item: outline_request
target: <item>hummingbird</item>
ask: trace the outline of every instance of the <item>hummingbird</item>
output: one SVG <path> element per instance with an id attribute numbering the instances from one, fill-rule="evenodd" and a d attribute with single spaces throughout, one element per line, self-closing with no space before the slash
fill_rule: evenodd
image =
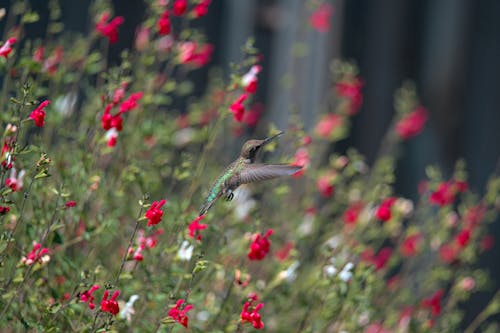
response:
<path id="1" fill-rule="evenodd" d="M 199 212 L 199 216 L 204 215 L 215 202 L 223 195 L 229 201 L 233 200 L 234 195 L 233 191 L 242 184 L 244 184 L 271 179 L 279 177 L 292 175 L 302 168 L 299 166 L 280 164 L 260 164 L 254 163 L 256 155 L 261 148 L 269 142 L 283 134 L 285 132 L 281 131 L 277 134 L 262 140 L 258 140 L 254 139 L 246 141 L 241 150 L 240 156 L 225 169 L 219 176 L 213 184 Z"/>

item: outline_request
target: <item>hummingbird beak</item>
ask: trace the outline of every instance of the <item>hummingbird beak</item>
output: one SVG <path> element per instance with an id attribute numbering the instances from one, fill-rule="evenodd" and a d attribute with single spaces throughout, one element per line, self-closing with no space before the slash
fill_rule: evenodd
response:
<path id="1" fill-rule="evenodd" d="M 285 133 L 282 131 L 280 131 L 280 132 L 274 135 L 263 140 L 262 146 L 263 145 L 264 145 L 268 143 L 274 139 L 280 136 Z"/>

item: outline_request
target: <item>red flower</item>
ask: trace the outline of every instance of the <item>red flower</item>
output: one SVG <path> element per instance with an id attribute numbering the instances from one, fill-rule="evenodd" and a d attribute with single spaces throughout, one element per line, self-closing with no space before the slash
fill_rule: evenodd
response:
<path id="1" fill-rule="evenodd" d="M 5 180 L 5 185 L 9 187 L 10 187 L 13 192 L 20 191 L 22 190 L 23 186 L 23 182 L 25 174 L 25 170 L 21 170 L 18 175 L 17 172 L 15 168 L 12 168 L 9 176 L 10 177 Z"/>
<path id="2" fill-rule="evenodd" d="M 208 8 L 211 2 L 211 0 L 202 0 L 193 8 L 194 16 L 197 18 L 203 17 L 203 16 L 207 15 L 208 11 Z"/>
<path id="3" fill-rule="evenodd" d="M 260 103 L 255 103 L 251 109 L 244 113 L 243 120 L 243 121 L 247 126 L 251 127 L 255 127 L 257 124 L 263 112 L 263 105 Z"/>
<path id="4" fill-rule="evenodd" d="M 331 197 L 334 191 L 334 186 L 332 183 L 333 178 L 332 175 L 327 174 L 322 176 L 318 178 L 317 183 L 317 187 L 320 193 L 324 198 L 328 198 Z"/>
<path id="5" fill-rule="evenodd" d="M 173 7 L 173 14 L 177 16 L 181 16 L 186 12 L 187 8 L 187 0 L 174 0 Z"/>
<path id="6" fill-rule="evenodd" d="M 76 205 L 76 201 L 67 201 L 65 204 L 66 207 L 68 208 L 75 207 Z"/>
<path id="7" fill-rule="evenodd" d="M 325 33 L 330 29 L 330 17 L 333 12 L 333 7 L 328 3 L 322 3 L 311 15 L 309 19 L 310 25 L 316 30 L 320 32 Z"/>
<path id="8" fill-rule="evenodd" d="M 454 245 L 444 244 L 440 247 L 439 252 L 439 256 L 442 261 L 448 264 L 449 264 L 453 263 L 456 259 L 458 252 Z"/>
<path id="9" fill-rule="evenodd" d="M 391 212 L 391 208 L 394 203 L 397 199 L 398 198 L 392 197 L 391 197 L 384 200 L 377 209 L 375 214 L 377 218 L 385 222 L 391 219 L 392 215 Z"/>
<path id="10" fill-rule="evenodd" d="M 188 41 L 179 43 L 179 59 L 181 63 L 186 64 L 190 64 L 196 67 L 202 67 L 210 61 L 213 50 L 213 46 L 210 44 L 199 45 L 194 42 Z"/>
<path id="11" fill-rule="evenodd" d="M 430 309 L 432 316 L 434 317 L 438 316 L 441 312 L 441 300 L 445 292 L 441 289 L 439 289 L 429 298 L 423 300 L 422 303 L 422 307 Z"/>
<path id="12" fill-rule="evenodd" d="M 471 230 L 469 229 L 462 229 L 455 238 L 455 241 L 459 247 L 459 248 L 463 248 L 469 243 L 471 235 Z"/>
<path id="13" fill-rule="evenodd" d="M 243 94 L 237 98 L 230 106 L 229 108 L 230 110 L 233 114 L 234 120 L 237 122 L 241 122 L 243 119 L 245 108 L 243 104 L 247 97 L 247 94 Z"/>
<path id="14" fill-rule="evenodd" d="M 158 21 L 157 26 L 159 35 L 166 35 L 170 34 L 171 30 L 171 24 L 168 10 L 165 10 Z"/>
<path id="15" fill-rule="evenodd" d="M 447 182 L 440 183 L 435 191 L 431 193 L 429 199 L 430 203 L 440 206 L 440 207 L 448 205 L 453 203 L 455 199 L 455 195 L 459 192 L 464 192 L 467 188 L 467 184 L 464 182 L 460 182 L 452 180 Z"/>
<path id="16" fill-rule="evenodd" d="M 253 65 L 250 69 L 242 78 L 242 83 L 245 91 L 251 94 L 255 93 L 257 89 L 257 85 L 258 81 L 257 76 L 260 71 L 261 71 L 262 67 L 259 65 Z"/>
<path id="17" fill-rule="evenodd" d="M 260 310 L 264 305 L 263 303 L 260 303 L 256 305 L 253 309 L 250 309 L 251 305 L 252 305 L 251 302 L 245 302 L 240 317 L 241 317 L 241 321 L 242 323 L 247 322 L 251 323 L 255 329 L 260 329 L 264 328 L 264 323 L 262 322 L 261 315 L 258 313 Z"/>
<path id="18" fill-rule="evenodd" d="M 481 205 L 474 206 L 467 209 L 464 218 L 465 225 L 469 227 L 469 228 L 473 228 L 477 226 L 483 219 L 486 211 L 486 207 L 485 206 L 480 204 Z"/>
<path id="19" fill-rule="evenodd" d="M 273 233 L 273 229 L 269 229 L 263 236 L 259 233 L 253 235 L 252 244 L 251 242 L 249 253 L 248 251 L 247 257 L 251 260 L 260 260 L 264 259 L 267 254 L 270 250 L 271 241 L 270 243 L 269 238 Z"/>
<path id="20" fill-rule="evenodd" d="M 294 243 L 292 242 L 288 242 L 284 244 L 283 247 L 276 251 L 275 256 L 279 261 L 285 261 L 289 256 L 291 251 L 294 247 Z"/>
<path id="21" fill-rule="evenodd" d="M 117 142 L 117 139 L 119 134 L 117 130 L 113 127 L 106 132 L 105 136 L 106 140 L 106 144 L 108 147 L 112 147 L 116 146 Z"/>
<path id="22" fill-rule="evenodd" d="M 43 127 L 44 125 L 45 115 L 46 117 L 45 107 L 50 104 L 50 100 L 45 100 L 35 109 L 30 114 L 29 118 L 34 120 L 36 126 L 39 127 Z"/>
<path id="23" fill-rule="evenodd" d="M 9 38 L 0 48 L 0 56 L 3 56 L 6 60 L 8 56 L 12 51 L 12 45 L 16 43 L 16 38 Z"/>
<path id="24" fill-rule="evenodd" d="M 130 111 L 136 108 L 137 107 L 137 103 L 143 96 L 143 92 L 135 92 L 137 93 L 132 93 L 129 97 L 129 98 L 122 102 L 120 106 L 119 112 L 122 113 Z"/>
<path id="25" fill-rule="evenodd" d="M 4 215 L 8 213 L 10 211 L 10 207 L 8 206 L 0 206 L 0 215 Z"/>
<path id="26" fill-rule="evenodd" d="M 46 59 L 43 66 L 44 70 L 48 72 L 49 74 L 53 74 L 57 71 L 57 67 L 60 63 L 62 61 L 63 55 L 63 49 L 60 45 L 54 50 L 53 54 Z"/>
<path id="27" fill-rule="evenodd" d="M 348 100 L 349 102 L 349 107 L 346 114 L 351 116 L 356 114 L 359 110 L 362 104 L 363 100 L 363 95 L 361 91 L 364 84 L 362 79 L 358 77 L 354 77 L 349 80 L 345 80 L 337 83 L 335 86 L 336 91 L 338 95 Z"/>
<path id="28" fill-rule="evenodd" d="M 359 215 L 363 207 L 363 203 L 357 202 L 350 205 L 343 214 L 343 219 L 344 223 L 349 225 L 352 224 L 356 223 Z"/>
<path id="29" fill-rule="evenodd" d="M 396 131 L 401 139 L 406 140 L 419 134 L 423 129 L 428 117 L 428 112 L 424 107 L 420 106 L 413 111 L 408 114 L 399 121 L 396 125 Z"/>
<path id="30" fill-rule="evenodd" d="M 124 18 L 122 16 L 118 16 L 114 18 L 108 23 L 107 22 L 110 16 L 109 12 L 105 12 L 101 14 L 98 22 L 96 24 L 95 28 L 97 32 L 98 32 L 103 36 L 107 38 L 111 44 L 118 42 L 118 27 L 124 22 Z"/>
<path id="31" fill-rule="evenodd" d="M 330 113 L 323 116 L 320 120 L 316 126 L 315 131 L 317 135 L 323 138 L 329 138 L 335 130 L 339 129 L 343 124 L 343 118 L 339 115 L 334 113 Z"/>
<path id="32" fill-rule="evenodd" d="M 392 255 L 392 249 L 388 247 L 384 247 L 376 254 L 378 255 L 373 255 L 373 249 L 369 248 L 361 253 L 361 258 L 362 260 L 375 266 L 377 271 L 378 270 L 384 268 Z"/>
<path id="33" fill-rule="evenodd" d="M 169 310 L 167 315 L 182 325 L 187 328 L 188 327 L 188 323 L 189 317 L 188 319 L 187 312 L 189 311 L 194 307 L 190 304 L 186 305 L 183 309 L 180 309 L 182 305 L 185 301 L 184 299 L 179 299 L 174 307 Z"/>
<path id="34" fill-rule="evenodd" d="M 38 63 L 42 63 L 44 56 L 44 47 L 42 46 L 40 46 L 36 48 L 33 54 L 33 58 L 32 56 L 33 61 L 37 62 Z"/>
<path id="35" fill-rule="evenodd" d="M 400 250 L 403 256 L 408 257 L 410 257 L 416 255 L 422 237 L 420 233 L 416 233 L 406 237 L 402 242 Z"/>
<path id="36" fill-rule="evenodd" d="M 158 224 L 161 220 L 163 215 L 163 210 L 162 212 L 161 208 L 166 202 L 165 198 L 162 200 L 153 202 L 148 210 L 146 211 L 145 216 L 148 220 L 148 222 L 147 226 L 150 226 Z"/>
<path id="37" fill-rule="evenodd" d="M 188 228 L 189 232 L 189 236 L 192 238 L 196 238 L 199 241 L 203 240 L 202 239 L 201 233 L 200 231 L 205 229 L 209 226 L 206 224 L 202 224 L 198 223 L 206 216 L 204 215 L 200 215 L 202 216 L 199 216 L 189 224 Z"/>
<path id="38" fill-rule="evenodd" d="M 82 293 L 79 294 L 79 298 L 81 302 L 82 302 L 88 303 L 90 309 L 92 310 L 95 308 L 95 304 L 93 303 L 94 299 L 93 293 L 101 287 L 97 285 L 93 285 L 90 289 L 91 290 L 87 290 Z"/>
<path id="39" fill-rule="evenodd" d="M 118 314 L 119 310 L 119 305 L 116 299 L 119 296 L 120 292 L 119 290 L 116 290 L 113 294 L 109 300 L 108 301 L 109 291 L 105 289 L 103 296 L 100 307 L 101 312 L 108 312 L 114 315 Z"/>

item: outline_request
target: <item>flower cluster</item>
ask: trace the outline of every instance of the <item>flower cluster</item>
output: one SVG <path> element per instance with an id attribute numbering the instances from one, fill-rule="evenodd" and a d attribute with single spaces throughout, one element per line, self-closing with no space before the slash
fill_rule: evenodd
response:
<path id="1" fill-rule="evenodd" d="M 155 248 L 158 243 L 158 237 L 164 233 L 163 229 L 156 230 L 153 234 L 149 236 L 145 236 L 145 231 L 141 229 L 138 232 L 137 243 L 137 247 L 134 251 L 134 248 L 128 248 L 128 257 L 130 257 L 134 260 L 139 261 L 143 261 L 144 257 L 143 256 L 143 251 L 146 249 L 151 249 Z"/>
<path id="2" fill-rule="evenodd" d="M 242 311 L 240 315 L 241 321 L 243 323 L 247 322 L 251 324 L 256 329 L 264 329 L 264 324 L 262 320 L 261 316 L 259 312 L 265 304 L 259 303 L 254 307 L 252 303 L 258 300 L 256 296 L 244 303 Z"/>
<path id="3" fill-rule="evenodd" d="M 119 290 L 116 290 L 110 298 L 108 299 L 109 295 L 109 291 L 105 290 L 101 301 L 100 310 L 103 312 L 107 312 L 113 314 L 111 315 L 115 315 L 119 313 L 119 305 L 116 299 L 119 296 L 120 292 Z"/>
<path id="4" fill-rule="evenodd" d="M 166 199 L 161 199 L 163 200 L 153 202 L 145 214 L 145 218 L 149 220 L 148 221 L 147 227 L 158 224 L 161 220 L 163 215 L 163 211 L 161 210 L 162 206 L 166 203 Z"/>
<path id="5" fill-rule="evenodd" d="M 201 215 L 196 218 L 190 223 L 188 227 L 189 237 L 196 239 L 199 241 L 203 240 L 202 239 L 201 230 L 205 230 L 208 226 L 207 224 L 203 224 L 199 222 L 205 217 L 205 215 Z"/>
<path id="6" fill-rule="evenodd" d="M 27 255 L 22 257 L 21 262 L 21 264 L 28 266 L 30 266 L 37 262 L 42 264 L 46 263 L 50 261 L 49 250 L 46 248 L 42 248 L 41 244 L 37 243 L 39 242 L 34 241 L 33 244 L 33 248 Z"/>
<path id="7" fill-rule="evenodd" d="M 96 24 L 95 28 L 97 32 L 108 39 L 111 44 L 118 42 L 118 27 L 124 23 L 124 19 L 121 15 L 114 18 L 109 22 L 108 21 L 110 17 L 110 12 L 103 12 L 100 16 L 99 20 Z"/>

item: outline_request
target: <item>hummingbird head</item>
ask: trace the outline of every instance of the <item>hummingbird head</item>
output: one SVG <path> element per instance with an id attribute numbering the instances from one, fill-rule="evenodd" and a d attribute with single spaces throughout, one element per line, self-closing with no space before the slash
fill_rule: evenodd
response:
<path id="1" fill-rule="evenodd" d="M 273 136 L 267 138 L 263 140 L 254 140 L 256 139 L 246 141 L 242 148 L 241 153 L 241 157 L 245 159 L 249 159 L 253 162 L 258 151 L 266 144 L 277 137 L 283 134 L 282 130 L 279 133 Z"/>

